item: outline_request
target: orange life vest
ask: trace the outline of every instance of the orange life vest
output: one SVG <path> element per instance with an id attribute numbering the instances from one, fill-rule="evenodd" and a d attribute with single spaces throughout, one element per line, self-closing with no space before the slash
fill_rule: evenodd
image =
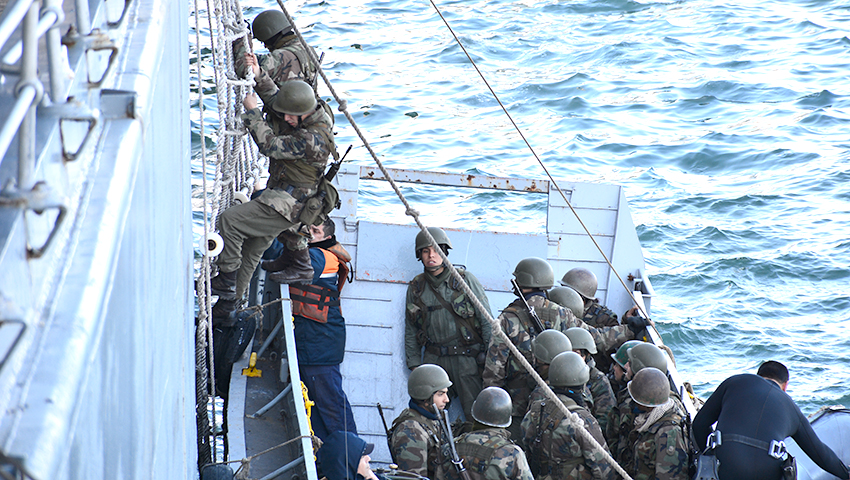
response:
<path id="1" fill-rule="evenodd" d="M 351 259 L 350 254 L 338 243 L 328 249 L 320 248 L 325 258 L 325 265 L 321 277 L 327 278 L 337 275 L 337 290 L 316 285 L 289 285 L 291 305 L 293 315 L 301 316 L 322 323 L 327 323 L 329 307 L 340 306 L 339 296 L 348 276 L 350 270 L 347 264 Z"/>

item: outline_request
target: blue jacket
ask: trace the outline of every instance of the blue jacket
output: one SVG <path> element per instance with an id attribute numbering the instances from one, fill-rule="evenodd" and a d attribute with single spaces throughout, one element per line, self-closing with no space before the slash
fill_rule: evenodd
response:
<path id="1" fill-rule="evenodd" d="M 329 308 L 327 323 L 322 323 L 300 316 L 294 316 L 296 351 L 300 365 L 338 365 L 343 361 L 346 337 L 345 321 L 338 306 Z M 334 254 L 320 248 L 311 247 L 309 251 L 314 272 L 312 284 L 337 291 L 337 274 L 330 275 L 322 275 L 326 265 L 325 251 L 329 256 Z"/>
<path id="2" fill-rule="evenodd" d="M 356 473 L 367 442 L 351 432 L 338 431 L 329 436 L 318 451 L 318 459 L 321 464 L 322 470 L 328 480 L 363 480 L 363 477 Z"/>

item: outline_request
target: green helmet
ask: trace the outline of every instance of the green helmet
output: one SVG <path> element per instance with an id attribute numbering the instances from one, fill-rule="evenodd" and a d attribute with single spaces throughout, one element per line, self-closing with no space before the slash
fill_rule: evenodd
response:
<path id="1" fill-rule="evenodd" d="M 408 379 L 408 392 L 410 397 L 415 400 L 423 401 L 430 400 L 434 393 L 442 389 L 450 387 L 452 384 L 445 370 L 438 365 L 430 364 L 422 364 L 414 369 L 411 373 Z"/>
<path id="2" fill-rule="evenodd" d="M 617 363 L 620 367 L 625 368 L 625 364 L 629 361 L 628 354 L 628 350 L 637 345 L 644 342 L 637 340 L 629 340 L 620 346 L 616 353 L 611 354 L 612 359 Z"/>
<path id="3" fill-rule="evenodd" d="M 651 367 L 647 367 L 638 372 L 631 381 L 628 382 L 627 387 L 630 395 L 634 401 L 640 405 L 647 407 L 656 407 L 663 404 L 669 399 L 670 391 L 669 382 L 666 375 L 658 369 Z"/>
<path id="4" fill-rule="evenodd" d="M 504 428 L 509 426 L 512 420 L 511 416 L 513 407 L 511 399 L 508 393 L 501 388 L 492 386 L 484 389 L 479 393 L 476 399 L 473 403 L 471 411 L 473 419 L 480 423 L 488 426 Z"/>
<path id="5" fill-rule="evenodd" d="M 519 286 L 523 288 L 529 288 L 550 289 L 554 283 L 554 273 L 552 268 L 545 260 L 535 257 L 530 257 L 522 260 L 517 264 L 513 273 Z"/>
<path id="6" fill-rule="evenodd" d="M 440 227 L 427 227 L 428 231 L 437 243 L 439 245 L 445 248 L 446 252 L 453 247 L 446 233 Z M 420 259 L 421 250 L 431 245 L 424 232 L 420 231 L 415 238 L 415 250 L 416 258 Z"/>
<path id="7" fill-rule="evenodd" d="M 565 333 L 572 343 L 572 349 L 583 349 L 592 354 L 596 354 L 597 352 L 595 341 L 589 331 L 579 327 L 570 327 Z"/>
<path id="8" fill-rule="evenodd" d="M 563 277 L 560 283 L 565 286 L 569 286 L 586 299 L 594 298 L 598 287 L 598 282 L 594 273 L 585 268 L 577 267 L 568 271 Z"/>
<path id="9" fill-rule="evenodd" d="M 667 356 L 663 350 L 651 343 L 641 342 L 641 344 L 629 349 L 627 353 L 630 365 L 632 376 L 644 368 L 653 367 L 666 374 L 667 370 Z"/>
<path id="10" fill-rule="evenodd" d="M 583 318 L 584 314 L 584 302 L 580 295 L 576 291 L 569 287 L 557 286 L 548 291 L 548 297 L 551 301 L 568 309 L 574 314 L 576 318 Z"/>
<path id="11" fill-rule="evenodd" d="M 281 114 L 297 115 L 298 116 L 309 114 L 316 108 L 317 103 L 315 94 L 311 86 L 302 80 L 290 80 L 282 83 L 272 105 L 273 110 Z"/>
<path id="12" fill-rule="evenodd" d="M 575 387 L 579 387 L 585 385 L 589 379 L 589 367 L 585 361 L 575 352 L 569 351 L 557 355 L 552 361 L 549 368 L 549 382 L 552 386 Z"/>
<path id="13" fill-rule="evenodd" d="M 534 356 L 541 364 L 550 364 L 555 356 L 564 352 L 571 351 L 573 347 L 567 335 L 557 330 L 547 329 L 536 336 L 531 343 L 531 349 Z"/>
<path id="14" fill-rule="evenodd" d="M 288 31 L 293 28 L 282 11 L 278 10 L 266 10 L 256 16 L 252 24 L 252 30 L 254 38 L 264 43 L 267 42 L 280 32 Z"/>

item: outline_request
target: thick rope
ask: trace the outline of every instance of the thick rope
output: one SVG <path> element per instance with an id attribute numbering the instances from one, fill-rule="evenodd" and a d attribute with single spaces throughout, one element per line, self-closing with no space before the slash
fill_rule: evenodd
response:
<path id="1" fill-rule="evenodd" d="M 576 414 L 570 411 L 539 375 L 529 362 L 519 351 L 503 331 L 500 324 L 483 305 L 441 249 L 436 249 L 451 274 L 458 282 L 464 292 L 473 303 L 475 307 L 486 319 L 491 325 L 492 331 L 502 339 L 516 358 L 542 388 L 548 398 L 554 402 L 583 438 L 595 447 L 623 478 L 633 480 L 624 470 L 584 427 L 584 421 Z M 406 214 L 412 217 L 415 222 L 431 244 L 436 245 L 436 241 L 419 218 L 419 213 L 413 209 L 388 171 L 373 150 L 347 109 L 347 102 L 339 97 L 331 84 L 314 54 L 295 25 L 294 21 L 283 4 L 282 0 L 276 0 L 300 41 L 307 51 L 334 98 L 339 104 L 339 110 L 343 113 L 350 123 L 395 193 L 405 207 Z"/>

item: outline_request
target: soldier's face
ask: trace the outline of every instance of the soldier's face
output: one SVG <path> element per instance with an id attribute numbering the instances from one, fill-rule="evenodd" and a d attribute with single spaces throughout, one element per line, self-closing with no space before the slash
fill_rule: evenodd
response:
<path id="1" fill-rule="evenodd" d="M 428 270 L 434 270 L 439 269 L 442 265 L 442 260 L 437 251 L 436 247 L 432 246 L 422 248 L 420 258 L 424 266 Z"/>
<path id="2" fill-rule="evenodd" d="M 615 362 L 613 365 L 614 378 L 618 381 L 622 381 L 624 377 L 626 372 L 624 370 L 620 365 Z"/>
<path id="3" fill-rule="evenodd" d="M 284 120 L 293 127 L 297 127 L 299 126 L 300 116 L 287 114 L 284 114 Z"/>
<path id="4" fill-rule="evenodd" d="M 450 400 L 449 401 L 448 390 L 446 389 L 441 389 L 436 392 L 433 396 L 433 402 L 439 410 L 444 410 L 448 404 Z"/>
<path id="5" fill-rule="evenodd" d="M 630 362 L 627 362 L 625 366 L 626 379 L 631 379 L 633 376 L 632 370 L 630 366 Z"/>

